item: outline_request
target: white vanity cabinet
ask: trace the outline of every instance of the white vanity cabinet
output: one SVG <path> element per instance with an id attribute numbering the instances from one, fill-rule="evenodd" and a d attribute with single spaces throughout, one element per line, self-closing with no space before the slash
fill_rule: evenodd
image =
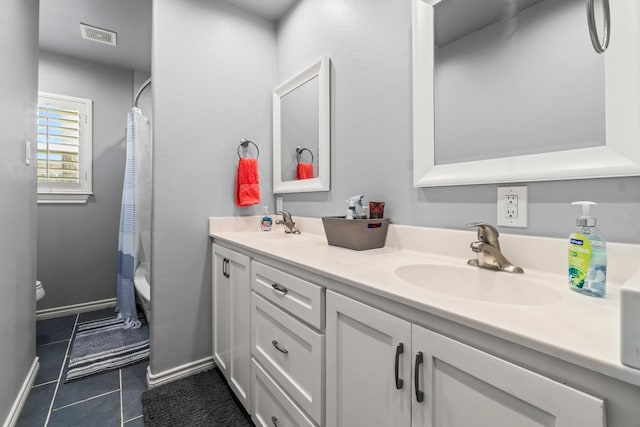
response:
<path id="1" fill-rule="evenodd" d="M 223 374 L 238 399 L 247 411 L 251 411 L 251 400 L 250 349 L 251 326 L 250 319 L 251 292 L 250 257 L 228 249 L 214 243 L 212 247 L 213 299 L 213 356 L 216 364 Z"/>
<path id="2" fill-rule="evenodd" d="M 275 427 L 324 425 L 324 369 L 325 337 L 323 333 L 324 289 L 301 278 L 259 262 L 252 261 L 251 332 L 252 373 L 254 410 L 252 417 L 255 425 Z"/>
<path id="3" fill-rule="evenodd" d="M 428 427 L 513 426 L 604 427 L 604 401 L 536 373 L 342 295 L 329 291 L 326 296 L 327 312 L 327 391 L 327 425 L 338 427 L 364 425 Z"/>

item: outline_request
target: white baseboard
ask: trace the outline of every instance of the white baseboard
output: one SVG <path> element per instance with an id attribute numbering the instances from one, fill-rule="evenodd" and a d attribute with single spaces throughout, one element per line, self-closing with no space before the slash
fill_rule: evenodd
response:
<path id="1" fill-rule="evenodd" d="M 39 368 L 39 358 L 35 357 L 30 369 L 26 377 L 6 419 L 3 425 L 5 427 L 14 427 L 17 423 L 19 417 L 33 385 Z"/>
<path id="2" fill-rule="evenodd" d="M 62 317 L 68 315 L 114 307 L 116 306 L 116 301 L 115 297 L 110 299 L 107 299 L 72 305 L 65 306 L 46 309 L 36 311 L 36 320 L 43 320 L 53 318 Z"/>
<path id="3" fill-rule="evenodd" d="M 164 371 L 157 374 L 153 374 L 150 369 L 150 365 L 147 369 L 147 384 L 149 388 L 151 388 L 193 375 L 213 368 L 214 364 L 212 356 L 192 362 Z"/>

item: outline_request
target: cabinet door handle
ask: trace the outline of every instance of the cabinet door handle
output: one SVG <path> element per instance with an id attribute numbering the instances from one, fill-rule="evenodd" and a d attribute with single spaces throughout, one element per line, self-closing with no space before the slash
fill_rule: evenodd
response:
<path id="1" fill-rule="evenodd" d="M 272 424 L 273 422 L 274 427 L 278 427 L 278 421 L 277 417 L 273 416 L 271 418 Z"/>
<path id="2" fill-rule="evenodd" d="M 273 289 L 281 293 L 283 294 L 281 295 L 285 295 L 288 293 L 288 289 L 277 283 L 273 283 L 272 286 Z"/>
<path id="3" fill-rule="evenodd" d="M 227 266 L 227 259 L 225 256 L 222 261 L 222 273 L 224 277 L 228 277 L 227 274 L 227 270 L 226 272 Z"/>
<path id="4" fill-rule="evenodd" d="M 422 402 L 424 399 L 424 392 L 420 390 L 419 385 L 419 376 L 420 378 L 419 371 L 420 365 L 423 364 L 424 359 L 423 358 L 423 353 L 420 351 L 416 353 L 414 372 L 414 380 L 415 394 L 417 402 Z"/>
<path id="5" fill-rule="evenodd" d="M 279 351 L 284 354 L 288 354 L 288 350 L 280 346 L 277 340 L 272 340 L 272 345 Z"/>
<path id="6" fill-rule="evenodd" d="M 223 262 L 223 275 L 224 273 L 225 277 L 230 278 L 230 273 L 229 266 L 230 260 L 227 258 L 225 258 Z"/>
<path id="7" fill-rule="evenodd" d="M 404 351 L 404 347 L 403 343 L 399 343 L 396 348 L 395 361 L 395 383 L 396 389 L 402 389 L 403 385 L 403 379 L 399 378 L 399 366 L 400 356 Z"/>

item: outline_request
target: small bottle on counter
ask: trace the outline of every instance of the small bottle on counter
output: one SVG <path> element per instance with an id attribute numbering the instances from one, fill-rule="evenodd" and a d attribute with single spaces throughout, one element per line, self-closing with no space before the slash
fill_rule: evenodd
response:
<path id="1" fill-rule="evenodd" d="M 262 231 L 270 231 L 272 227 L 272 223 L 273 223 L 272 219 L 268 212 L 268 206 L 264 206 L 264 211 L 263 216 L 260 222 L 260 227 Z"/>

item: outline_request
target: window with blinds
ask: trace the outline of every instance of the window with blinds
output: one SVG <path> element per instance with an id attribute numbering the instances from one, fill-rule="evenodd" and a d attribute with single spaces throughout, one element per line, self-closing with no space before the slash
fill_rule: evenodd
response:
<path id="1" fill-rule="evenodd" d="M 59 95 L 39 93 L 38 105 L 37 142 L 37 175 L 39 202 L 85 202 L 91 193 L 91 120 L 92 100 Z"/>

